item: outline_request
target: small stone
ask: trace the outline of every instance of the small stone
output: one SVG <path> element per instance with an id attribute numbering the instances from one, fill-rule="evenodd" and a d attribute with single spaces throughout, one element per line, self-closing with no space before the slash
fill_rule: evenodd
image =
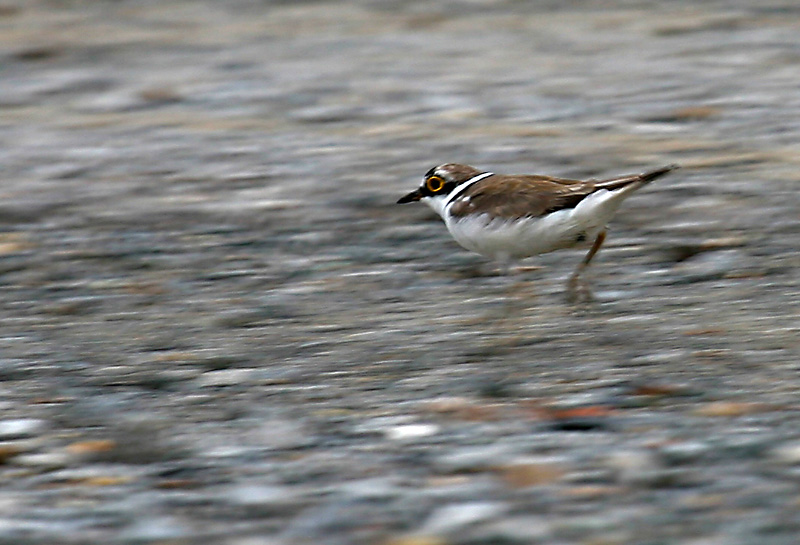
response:
<path id="1" fill-rule="evenodd" d="M 664 462 L 669 465 L 677 465 L 696 462 L 711 451 L 711 446 L 706 443 L 695 441 L 686 441 L 682 442 L 670 443 L 663 446 L 659 449 L 659 455 Z"/>
<path id="2" fill-rule="evenodd" d="M 139 91 L 139 98 L 152 105 L 160 105 L 179 102 L 183 97 L 178 91 L 170 87 L 151 87 Z"/>
<path id="3" fill-rule="evenodd" d="M 778 461 L 787 464 L 800 464 L 800 441 L 796 442 L 792 442 L 779 446 L 772 450 L 772 456 Z"/>
<path id="4" fill-rule="evenodd" d="M 213 318 L 214 325 L 229 328 L 245 328 L 256 327 L 264 325 L 273 319 L 273 314 L 267 310 L 259 309 L 247 309 L 245 310 L 235 310 L 222 313 Z"/>
<path id="5" fill-rule="evenodd" d="M 707 493 L 702 493 L 688 496 L 680 502 L 682 505 L 691 509 L 694 511 L 699 510 L 706 510 L 719 508 L 725 505 L 727 498 L 725 494 Z"/>
<path id="6" fill-rule="evenodd" d="M 715 251 L 746 246 L 748 243 L 748 239 L 741 237 L 720 237 L 722 238 L 709 239 L 698 242 L 679 239 L 664 246 L 662 250 L 670 260 L 679 263 L 694 257 L 704 252 Z"/>
<path id="7" fill-rule="evenodd" d="M 494 518 L 503 514 L 506 510 L 506 506 L 498 502 L 469 502 L 463 503 L 446 505 L 435 510 L 423 525 L 421 534 L 444 535 L 456 531 L 468 526 Z"/>
<path id="8" fill-rule="evenodd" d="M 634 396 L 653 397 L 657 398 L 668 397 L 684 397 L 692 394 L 692 392 L 683 385 L 646 383 L 644 384 L 639 384 L 633 387 L 630 392 L 630 395 Z"/>
<path id="9" fill-rule="evenodd" d="M 277 417 L 268 420 L 261 425 L 253 429 L 251 435 L 254 439 L 258 440 L 258 444 L 266 448 L 277 449 L 292 449 L 301 448 L 309 445 L 312 441 L 311 432 L 305 428 L 303 422 Z"/>
<path id="10" fill-rule="evenodd" d="M 704 105 L 695 105 L 677 108 L 666 114 L 659 120 L 664 121 L 672 121 L 701 120 L 720 115 L 722 111 L 719 107 Z"/>
<path id="11" fill-rule="evenodd" d="M 473 405 L 473 401 L 465 397 L 450 396 L 426 400 L 419 405 L 422 410 L 440 414 L 457 413 L 463 411 L 469 408 Z"/>
<path id="12" fill-rule="evenodd" d="M 73 454 L 81 455 L 92 454 L 102 452 L 107 452 L 113 450 L 116 446 L 116 442 L 111 440 L 89 440 L 68 444 L 66 450 Z"/>
<path id="13" fill-rule="evenodd" d="M 366 436 L 379 436 L 388 437 L 391 429 L 417 425 L 412 423 L 414 416 L 402 414 L 402 415 L 384 416 L 359 420 L 353 427 L 353 433 Z M 343 413 L 335 409 L 333 411 L 329 410 L 322 414 L 326 414 L 329 416 L 340 416 L 347 413 Z"/>
<path id="14" fill-rule="evenodd" d="M 241 385 L 247 385 L 255 376 L 258 372 L 258 369 L 248 368 L 243 368 L 239 369 L 229 369 L 210 371 L 204 373 L 195 380 L 196 384 L 201 387 L 223 387 Z"/>
<path id="15" fill-rule="evenodd" d="M 105 476 L 99 476 L 89 477 L 75 484 L 82 484 L 82 485 L 98 487 L 115 486 L 126 484 L 132 482 L 133 478 L 129 476 Z"/>
<path id="16" fill-rule="evenodd" d="M 436 461 L 436 465 L 440 470 L 453 473 L 485 471 L 499 467 L 507 463 L 509 459 L 514 453 L 507 447 L 495 445 L 490 445 L 482 447 L 471 447 L 459 449 L 452 453 L 439 457 Z"/>
<path id="17" fill-rule="evenodd" d="M 482 403 L 463 397 L 452 396 L 433 399 L 422 403 L 420 409 L 426 411 L 448 416 L 461 420 L 476 421 L 496 420 L 497 416 L 497 407 L 490 404 Z"/>
<path id="18" fill-rule="evenodd" d="M 679 263 L 674 269 L 677 274 L 676 283 L 692 283 L 720 279 L 740 269 L 745 260 L 744 254 L 739 250 L 722 250 L 718 251 L 705 252 Z"/>
<path id="19" fill-rule="evenodd" d="M 756 428 L 751 430 L 743 430 L 737 433 L 725 435 L 716 439 L 714 443 L 715 448 L 728 454 L 740 457 L 751 457 L 760 456 L 767 450 L 773 447 L 775 440 L 774 435 Z"/>
<path id="20" fill-rule="evenodd" d="M 181 523 L 170 517 L 144 517 L 140 520 L 135 522 L 121 533 L 120 540 L 123 543 L 132 545 L 156 543 L 173 543 L 182 542 L 190 538 L 189 529 Z"/>
<path id="21" fill-rule="evenodd" d="M 254 448 L 240 445 L 220 445 L 200 451 L 200 455 L 212 459 L 232 459 L 245 457 L 252 454 Z"/>
<path id="22" fill-rule="evenodd" d="M 432 436 L 439 432 L 440 427 L 432 424 L 407 424 L 388 428 L 385 432 L 386 437 L 391 440 L 397 441 L 412 440 Z"/>
<path id="23" fill-rule="evenodd" d="M 60 468 L 56 471 L 50 472 L 47 477 L 49 486 L 79 486 L 102 487 L 118 486 L 130 483 L 140 477 L 141 473 L 129 467 L 119 466 L 113 467 L 106 464 L 86 464 L 82 465 L 75 465 L 69 468 Z"/>
<path id="24" fill-rule="evenodd" d="M 140 106 L 144 103 L 140 98 L 125 90 L 117 92 L 115 91 L 108 91 L 104 93 L 90 93 L 87 98 L 76 102 L 76 107 L 85 112 L 90 113 L 105 113 L 126 111 Z"/>
<path id="25" fill-rule="evenodd" d="M 648 484 L 657 479 L 659 470 L 662 469 L 657 459 L 652 452 L 641 450 L 626 450 L 615 452 L 608 456 L 607 461 L 608 466 L 617 471 L 617 477 L 619 481 L 628 484 Z"/>
<path id="26" fill-rule="evenodd" d="M 337 490 L 346 496 L 361 499 L 386 499 L 395 497 L 399 494 L 400 490 L 391 479 L 378 477 L 378 478 L 363 479 L 355 481 L 348 482 L 340 486 Z"/>
<path id="27" fill-rule="evenodd" d="M 20 455 L 12 459 L 14 465 L 24 466 L 44 470 L 51 470 L 64 468 L 69 466 L 73 461 L 71 456 L 64 452 L 47 452 L 45 453 L 37 453 Z"/>
<path id="28" fill-rule="evenodd" d="M 517 488 L 550 484 L 558 481 L 564 476 L 566 472 L 562 464 L 558 460 L 551 458 L 543 458 L 529 457 L 516 459 L 499 468 L 504 480 L 511 486 Z"/>
<path id="29" fill-rule="evenodd" d="M 511 545 L 528 545 L 537 543 L 550 542 L 551 532 L 551 524 L 542 517 L 530 516 L 516 516 L 498 521 L 490 524 L 485 528 L 478 530 L 476 535 L 481 543 Z"/>
<path id="30" fill-rule="evenodd" d="M 22 445 L 11 443 L 6 443 L 4 444 L 0 444 L 0 464 L 4 464 L 12 458 L 20 454 L 26 450 Z"/>
<path id="31" fill-rule="evenodd" d="M 14 419 L 8 420 L 0 421 L 0 440 L 6 440 L 30 437 L 42 433 L 47 427 L 46 421 L 38 419 Z"/>
<path id="32" fill-rule="evenodd" d="M 629 540 L 617 539 L 623 536 L 614 535 L 618 532 L 624 532 L 626 517 L 612 513 L 605 513 L 600 515 L 570 516 L 556 519 L 552 525 L 552 531 L 558 539 L 556 543 L 568 542 L 572 543 L 576 542 L 590 545 L 599 544 L 618 545 Z"/>
<path id="33" fill-rule="evenodd" d="M 18 254 L 30 249 L 29 245 L 22 242 L 4 242 L 0 241 L 0 255 Z"/>
<path id="34" fill-rule="evenodd" d="M 237 538 L 233 537 L 224 541 L 225 545 L 292 545 L 287 541 L 278 537 L 268 536 L 260 536 L 256 537 L 247 537 Z"/>
<path id="35" fill-rule="evenodd" d="M 356 106 L 338 105 L 318 105 L 316 106 L 311 106 L 293 111 L 290 115 L 293 119 L 308 123 L 330 123 L 346 121 L 357 119 L 363 115 L 362 109 Z"/>
<path id="36" fill-rule="evenodd" d="M 384 545 L 447 545 L 447 541 L 437 536 L 416 535 L 412 536 L 405 536 L 390 538 Z"/>
<path id="37" fill-rule="evenodd" d="M 187 455 L 183 447 L 177 441 L 175 437 L 171 432 L 166 416 L 158 416 L 154 414 L 141 413 L 119 419 L 106 433 L 110 434 L 109 440 L 115 443 L 114 448 L 107 451 L 98 450 L 93 453 L 93 457 L 107 462 L 139 465 L 176 459 Z"/>
<path id="38" fill-rule="evenodd" d="M 300 503 L 300 496 L 295 490 L 289 487 L 277 485 L 241 485 L 230 489 L 225 495 L 230 503 L 243 508 L 252 514 L 265 515 L 272 515 L 291 512 L 297 509 Z"/>
<path id="39" fill-rule="evenodd" d="M 161 480 L 154 484 L 155 488 L 166 490 L 176 490 L 197 488 L 202 485 L 200 481 L 192 479 L 185 479 L 176 478 L 172 479 L 167 479 Z"/>
<path id="40" fill-rule="evenodd" d="M 708 403 L 692 412 L 697 416 L 716 417 L 734 417 L 761 412 L 767 409 L 763 404 L 746 402 L 739 402 L 720 401 Z"/>
<path id="41" fill-rule="evenodd" d="M 611 497 L 621 492 L 622 487 L 618 486 L 604 485 L 582 485 L 566 488 L 560 491 L 560 495 L 566 498 L 585 500 L 596 500 Z"/>

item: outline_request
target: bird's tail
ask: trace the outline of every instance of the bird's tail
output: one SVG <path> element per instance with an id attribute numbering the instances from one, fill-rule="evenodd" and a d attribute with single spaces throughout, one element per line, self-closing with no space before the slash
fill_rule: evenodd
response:
<path id="1" fill-rule="evenodd" d="M 630 187 L 631 191 L 635 190 L 660 177 L 678 168 L 680 168 L 676 163 L 647 172 L 604 180 L 599 181 L 595 183 L 595 187 L 602 189 L 613 190 L 625 187 Z"/>

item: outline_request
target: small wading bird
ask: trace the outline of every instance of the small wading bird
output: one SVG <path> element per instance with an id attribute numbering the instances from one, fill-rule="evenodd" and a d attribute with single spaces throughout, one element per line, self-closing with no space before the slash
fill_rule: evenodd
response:
<path id="1" fill-rule="evenodd" d="M 453 238 L 463 247 L 497 261 L 506 269 L 511 260 L 521 259 L 552 251 L 592 243 L 589 251 L 570 278 L 568 284 L 569 296 L 590 295 L 587 287 L 580 283 L 580 275 L 586 269 L 606 238 L 606 226 L 624 199 L 648 183 L 676 169 L 678 165 L 670 165 L 647 172 L 602 180 L 572 180 L 539 175 L 504 175 L 485 172 L 464 164 L 448 163 L 435 167 L 428 171 L 421 186 L 398 200 L 398 204 L 422 201 L 439 214 Z"/>

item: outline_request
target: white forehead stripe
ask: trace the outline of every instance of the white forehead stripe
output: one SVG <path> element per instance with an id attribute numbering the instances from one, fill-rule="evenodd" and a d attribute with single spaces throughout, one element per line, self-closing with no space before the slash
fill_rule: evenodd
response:
<path id="1" fill-rule="evenodd" d="M 460 184 L 452 191 L 451 196 L 445 203 L 445 208 L 451 205 L 454 201 L 457 198 L 470 186 L 486 178 L 495 175 L 491 172 L 486 172 L 475 176 Z"/>

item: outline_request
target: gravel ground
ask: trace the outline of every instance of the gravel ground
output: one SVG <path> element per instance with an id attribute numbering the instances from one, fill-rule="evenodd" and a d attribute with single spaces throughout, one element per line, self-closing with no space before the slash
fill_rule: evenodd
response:
<path id="1" fill-rule="evenodd" d="M 443 545 L 587 544 L 796 545 L 800 532 L 799 273 L 800 199 L 800 9 L 796 2 L 692 1 L 358 1 L 342 2 L 9 0 L 0 8 L 0 544 Z M 510 278 L 480 275 L 484 260 L 459 248 L 427 206 L 394 206 L 431 166 L 453 160 L 500 172 L 585 177 L 621 174 L 675 162 L 685 167 L 626 201 L 592 270 L 596 302 L 575 307 L 564 302 L 564 283 L 583 252 L 562 251 L 525 262 L 542 267 Z"/>

